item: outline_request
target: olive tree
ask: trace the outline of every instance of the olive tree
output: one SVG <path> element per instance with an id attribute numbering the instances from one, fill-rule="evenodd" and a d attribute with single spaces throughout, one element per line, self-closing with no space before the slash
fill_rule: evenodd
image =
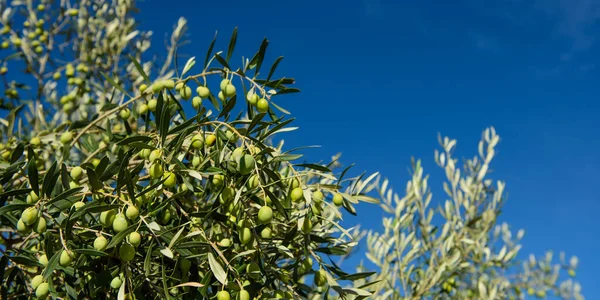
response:
<path id="1" fill-rule="evenodd" d="M 432 204 L 433 196 L 429 176 L 425 174 L 420 159 L 412 163 L 412 176 L 401 195 L 392 189 L 387 179 L 380 178 L 369 187 L 379 196 L 384 214 L 382 232 L 370 231 L 365 233 L 367 250 L 366 258 L 378 268 L 378 273 L 368 278 L 357 281 L 355 285 L 373 292 L 372 299 L 524 299 L 527 295 L 539 298 L 552 296 L 564 299 L 583 299 L 580 285 L 570 277 L 575 277 L 578 261 L 575 256 L 567 260 L 564 253 L 560 253 L 558 261 L 551 251 L 538 258 L 531 255 L 528 260 L 520 261 L 518 256 L 524 231 L 520 230 L 514 235 L 507 223 L 498 223 L 498 218 L 506 199 L 504 182 L 489 178 L 493 158 L 500 139 L 493 128 L 488 128 L 479 143 L 478 156 L 464 161 L 461 168 L 460 161 L 453 156 L 457 141 L 446 137 L 439 139 L 441 150 L 435 150 L 435 162 L 444 172 L 446 180 L 442 185 L 445 199 L 437 207 Z"/>
<path id="2" fill-rule="evenodd" d="M 355 214 L 355 203 L 377 201 L 364 193 L 369 181 L 350 177 L 335 158 L 330 162 L 311 163 L 302 160 L 301 149 L 286 149 L 283 143 L 273 143 L 273 137 L 291 130 L 289 113 L 276 102 L 286 94 L 297 92 L 292 78 L 275 76 L 281 57 L 265 68 L 266 38 L 256 53 L 235 66 L 233 57 L 238 31 L 234 30 L 225 51 L 215 51 L 215 39 L 209 45 L 207 53 L 182 61 L 177 54 L 186 30 L 186 19 L 180 19 L 168 39 L 166 55 L 156 56 L 149 52 L 151 32 L 138 29 L 134 13 L 138 11 L 133 0 L 32 1 L 30 0 L 1 1 L 1 72 L 4 96 L 1 100 L 0 224 L 1 236 L 0 278 L 2 299 L 26 297 L 84 299 L 110 298 L 145 299 L 158 298 L 199 299 L 301 298 L 333 292 L 345 298 L 349 295 L 368 296 L 368 291 L 338 283 L 361 279 L 372 273 L 348 274 L 326 258 L 347 255 L 356 244 L 353 234 L 339 224 L 344 213 Z"/>

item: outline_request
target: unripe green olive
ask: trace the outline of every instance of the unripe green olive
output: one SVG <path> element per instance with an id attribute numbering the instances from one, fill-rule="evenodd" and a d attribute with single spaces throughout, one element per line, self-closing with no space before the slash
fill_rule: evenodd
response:
<path id="1" fill-rule="evenodd" d="M 131 220 L 135 220 L 138 217 L 139 213 L 139 209 L 136 207 L 132 205 L 130 205 L 126 210 L 125 214 L 127 218 Z"/>
<path id="2" fill-rule="evenodd" d="M 21 215 L 21 219 L 25 225 L 33 225 L 36 221 L 38 218 L 38 210 L 34 207 L 29 207 L 23 211 Z"/>
<path id="3" fill-rule="evenodd" d="M 67 10 L 66 14 L 67 13 L 70 16 L 77 16 L 79 11 L 77 10 L 79 9 L 75 9 L 74 8 Z"/>
<path id="4" fill-rule="evenodd" d="M 263 98 L 262 98 L 257 102 L 256 106 L 258 111 L 262 113 L 263 113 L 267 112 L 269 108 L 269 104 L 267 100 Z"/>
<path id="5" fill-rule="evenodd" d="M 225 87 L 227 88 L 223 91 L 226 97 L 232 97 L 236 95 L 236 89 L 234 85 L 230 84 L 229 84 Z"/>
<path id="6" fill-rule="evenodd" d="M 116 232 L 120 232 L 126 229 L 127 229 L 128 225 L 129 225 L 127 220 L 124 215 L 120 214 L 118 214 L 115 218 L 112 224 L 113 230 Z"/>
<path id="7" fill-rule="evenodd" d="M 313 227 L 312 221 L 310 220 L 311 219 L 305 218 L 303 223 L 302 226 L 302 231 L 306 234 L 310 233 Z"/>
<path id="8" fill-rule="evenodd" d="M 251 242 L 252 240 L 252 233 L 249 227 L 242 227 L 239 232 L 239 238 L 242 245 L 245 245 Z"/>
<path id="9" fill-rule="evenodd" d="M 63 250 L 61 253 L 59 260 L 60 265 L 64 267 L 65 266 L 69 265 L 72 261 L 72 258 L 67 251 Z"/>
<path id="10" fill-rule="evenodd" d="M 21 234 L 26 234 L 30 232 L 31 228 L 26 224 L 21 220 L 23 219 L 19 219 L 17 223 L 17 228 L 18 232 L 23 233 Z"/>
<path id="11" fill-rule="evenodd" d="M 251 190 L 256 189 L 260 184 L 259 177 L 254 174 L 250 176 L 247 183 L 247 187 Z"/>
<path id="12" fill-rule="evenodd" d="M 235 196 L 235 190 L 231 187 L 225 187 L 219 196 L 221 203 L 225 204 Z"/>
<path id="13" fill-rule="evenodd" d="M 229 292 L 225 291 L 219 291 L 217 294 L 217 300 L 230 300 L 230 296 Z"/>
<path id="14" fill-rule="evenodd" d="M 146 104 L 140 104 L 137 109 L 137 111 L 139 115 L 143 115 L 147 113 L 149 109 L 148 105 Z"/>
<path id="15" fill-rule="evenodd" d="M 168 89 L 173 89 L 175 86 L 175 82 L 173 80 L 169 79 L 164 81 L 163 82 L 163 86 Z"/>
<path id="16" fill-rule="evenodd" d="M 105 227 L 113 226 L 112 225 L 116 217 L 116 213 L 115 210 L 109 210 L 107 211 L 103 211 L 100 215 L 100 223 Z"/>
<path id="17" fill-rule="evenodd" d="M 202 98 L 196 96 L 192 98 L 192 107 L 196 109 L 199 109 L 202 105 Z"/>
<path id="18" fill-rule="evenodd" d="M 38 262 L 41 264 L 45 267 L 48 265 L 48 259 L 46 255 L 47 254 L 44 254 L 42 255 L 38 258 Z"/>
<path id="19" fill-rule="evenodd" d="M 92 165 L 95 167 L 97 167 L 101 161 L 101 160 L 97 158 L 93 158 L 91 161 Z"/>
<path id="20" fill-rule="evenodd" d="M 218 96 L 219 99 L 224 102 L 226 99 L 222 91 L 220 91 L 217 96 Z"/>
<path id="21" fill-rule="evenodd" d="M 175 174 L 171 172 L 165 172 L 163 176 L 164 181 L 163 184 L 165 187 L 169 188 L 175 186 L 177 182 L 177 178 Z"/>
<path id="22" fill-rule="evenodd" d="M 231 246 L 231 240 L 227 238 L 222 239 L 219 243 L 219 245 L 226 248 Z"/>
<path id="23" fill-rule="evenodd" d="M 290 197 L 292 201 L 297 202 L 303 199 L 304 198 L 303 194 L 303 190 L 301 188 L 297 187 L 291 191 Z"/>
<path id="24" fill-rule="evenodd" d="M 73 167 L 70 172 L 71 178 L 76 181 L 77 181 L 81 178 L 83 174 L 83 170 L 81 167 L 77 166 L 75 167 Z"/>
<path id="25" fill-rule="evenodd" d="M 325 285 L 327 281 L 327 277 L 326 272 L 324 269 L 320 269 L 317 273 L 315 273 L 314 279 L 315 285 L 321 287 Z"/>
<path id="26" fill-rule="evenodd" d="M 157 93 L 161 91 L 164 87 L 164 82 L 160 81 L 159 82 L 155 82 L 152 86 L 152 91 L 155 93 Z"/>
<path id="27" fill-rule="evenodd" d="M 44 217 L 39 217 L 37 221 L 35 223 L 33 227 L 34 231 L 39 234 L 41 234 L 45 232 L 47 228 L 47 223 Z"/>
<path id="28" fill-rule="evenodd" d="M 191 261 L 185 258 L 180 258 L 178 262 L 179 262 L 179 268 L 183 273 L 187 273 L 191 267 Z"/>
<path id="29" fill-rule="evenodd" d="M 71 206 L 76 210 L 77 210 L 84 206 L 85 204 L 84 202 L 80 201 L 76 202 Z"/>
<path id="30" fill-rule="evenodd" d="M 19 38 L 15 38 L 13 41 L 14 46 L 18 48 L 19 46 L 20 48 L 22 44 L 22 40 Z"/>
<path id="31" fill-rule="evenodd" d="M 224 180 L 224 176 L 221 174 L 214 174 L 213 177 L 212 181 L 213 185 L 219 186 L 223 184 Z"/>
<path id="32" fill-rule="evenodd" d="M 270 227 L 265 227 L 261 232 L 261 237 L 264 239 L 270 239 L 272 236 L 272 231 Z"/>
<path id="33" fill-rule="evenodd" d="M 241 289 L 238 295 L 238 300 L 251 300 L 250 295 L 248 291 L 244 289 Z"/>
<path id="34" fill-rule="evenodd" d="M 149 159 L 149 157 L 151 153 L 151 149 L 142 149 L 139 153 L 140 158 L 145 159 Z"/>
<path id="35" fill-rule="evenodd" d="M 46 297 L 49 293 L 49 287 L 48 283 L 45 282 L 38 285 L 35 291 L 35 293 L 37 298 L 42 299 Z"/>
<path id="36" fill-rule="evenodd" d="M 123 108 L 119 113 L 119 117 L 124 120 L 126 120 L 130 117 L 131 113 L 130 109 L 128 108 Z"/>
<path id="37" fill-rule="evenodd" d="M 102 251 L 103 251 L 107 248 L 108 242 L 108 240 L 103 236 L 98 236 L 94 241 L 93 245 L 95 250 Z"/>
<path id="38" fill-rule="evenodd" d="M 152 150 L 149 155 L 149 161 L 153 163 L 158 160 L 161 159 L 162 159 L 163 153 L 161 150 L 157 149 L 153 150 Z"/>
<path id="39" fill-rule="evenodd" d="M 227 79 L 223 79 L 220 83 L 220 88 L 222 91 L 226 90 L 227 87 L 230 83 L 231 82 Z"/>
<path id="40" fill-rule="evenodd" d="M 203 138 L 202 134 L 196 134 L 192 137 L 191 142 L 191 144 L 192 148 L 196 149 L 200 149 L 203 148 L 204 144 L 204 136 Z"/>
<path id="41" fill-rule="evenodd" d="M 247 100 L 252 106 L 256 106 L 258 102 L 260 97 L 256 94 L 252 93 L 254 94 L 248 94 L 247 99 Z"/>
<path id="42" fill-rule="evenodd" d="M 183 88 L 179 90 L 179 93 L 182 98 L 186 100 L 189 100 L 191 97 L 192 93 L 192 89 L 188 86 L 181 87 Z"/>
<path id="43" fill-rule="evenodd" d="M 160 215 L 160 222 L 163 224 L 167 224 L 170 222 L 172 214 L 172 211 L 169 209 L 165 209 Z"/>
<path id="44" fill-rule="evenodd" d="M 122 281 L 120 277 L 115 277 L 111 280 L 110 287 L 114 289 L 119 289 L 121 287 L 122 283 Z"/>
<path id="45" fill-rule="evenodd" d="M 244 175 L 248 174 L 254 170 L 255 166 L 255 161 L 253 156 L 249 154 L 245 154 L 247 155 L 243 155 L 239 162 L 239 167 L 240 173 Z"/>
<path id="46" fill-rule="evenodd" d="M 33 203 L 35 203 L 39 200 L 39 196 L 33 191 L 32 190 L 26 198 L 26 202 L 30 204 Z"/>
<path id="47" fill-rule="evenodd" d="M 197 94 L 202 98 L 206 98 L 209 97 L 210 93 L 210 91 L 207 87 L 203 86 L 198 86 L 196 90 Z"/>
<path id="48" fill-rule="evenodd" d="M 128 237 L 128 239 L 129 243 L 135 247 L 137 247 L 140 245 L 142 238 L 139 232 L 131 232 Z"/>
<path id="49" fill-rule="evenodd" d="M 157 100 L 156 99 L 152 99 L 148 101 L 148 109 L 153 112 L 156 110 L 157 102 Z"/>
<path id="50" fill-rule="evenodd" d="M 143 83 L 139 86 L 140 93 L 141 91 L 142 93 L 146 91 L 145 90 L 148 88 L 147 84 Z"/>
<path id="51" fill-rule="evenodd" d="M 153 163 L 150 167 L 149 173 L 151 177 L 151 178 L 156 179 L 161 178 L 161 175 L 162 177 L 164 171 L 161 163 Z"/>
<path id="52" fill-rule="evenodd" d="M 324 197 L 323 193 L 319 190 L 315 190 L 312 194 L 312 200 L 316 203 L 321 203 L 323 201 Z"/>
<path id="53" fill-rule="evenodd" d="M 273 217 L 273 210 L 268 206 L 264 206 L 260 208 L 258 214 L 258 219 L 259 223 L 264 224 L 270 223 Z"/>
<path id="54" fill-rule="evenodd" d="M 42 275 L 36 275 L 36 276 L 32 278 L 31 283 L 30 283 L 32 288 L 35 289 L 40 285 L 43 281 L 44 280 Z"/>
<path id="55" fill-rule="evenodd" d="M 132 261 L 135 256 L 135 247 L 127 243 L 124 243 L 119 249 L 119 255 L 122 261 Z"/>
<path id="56" fill-rule="evenodd" d="M 252 278 L 259 278 L 261 273 L 260 268 L 260 267 L 256 262 L 252 262 L 246 265 L 246 273 Z"/>
<path id="57" fill-rule="evenodd" d="M 64 132 L 60 137 L 60 141 L 62 144 L 66 144 L 70 143 L 73 139 L 74 137 L 72 132 Z"/>
<path id="58" fill-rule="evenodd" d="M 192 165 L 195 169 L 196 168 L 200 165 L 201 161 L 201 160 L 199 156 L 194 156 L 192 160 Z"/>
<path id="59" fill-rule="evenodd" d="M 206 145 L 210 147 L 211 146 L 215 144 L 216 140 L 216 136 L 213 134 L 211 134 L 207 136 L 205 141 Z"/>
<path id="60" fill-rule="evenodd" d="M 338 207 L 343 205 L 343 198 L 341 194 L 337 193 L 333 195 L 333 203 Z"/>

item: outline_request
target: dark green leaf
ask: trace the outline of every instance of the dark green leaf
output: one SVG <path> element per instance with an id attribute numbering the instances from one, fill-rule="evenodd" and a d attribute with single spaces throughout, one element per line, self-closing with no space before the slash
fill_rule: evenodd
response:
<path id="1" fill-rule="evenodd" d="M 149 136 L 143 135 L 137 135 L 135 136 L 131 136 L 124 139 L 118 142 L 118 143 L 116 144 L 121 146 L 130 144 L 134 142 L 139 142 L 146 143 L 151 141 L 153 139 Z"/>
<path id="2" fill-rule="evenodd" d="M 114 247 L 120 243 L 125 237 L 135 230 L 138 226 L 138 224 L 133 224 L 124 230 L 120 232 L 111 239 L 106 249 L 110 249 Z"/>
<path id="3" fill-rule="evenodd" d="M 212 41 L 209 46 L 205 59 L 204 66 L 205 71 L 208 66 L 208 63 L 212 54 L 213 49 L 216 41 L 217 36 L 216 32 L 215 35 Z"/>
<path id="4" fill-rule="evenodd" d="M 217 118 L 219 118 L 225 116 L 235 107 L 237 95 L 228 100 L 225 106 Z"/>
<path id="5" fill-rule="evenodd" d="M 22 188 L 24 189 L 19 189 L 11 190 L 1 193 L 0 194 L 0 198 L 10 197 L 20 195 L 26 194 L 32 191 L 32 189 L 28 188 Z"/>
<path id="6" fill-rule="evenodd" d="M 4 215 L 4 214 L 9 212 L 18 210 L 20 211 L 25 209 L 31 206 L 34 206 L 31 204 L 24 204 L 18 203 L 16 204 L 11 204 L 4 206 L 0 208 L 0 215 Z"/>
<path id="7" fill-rule="evenodd" d="M 32 150 L 31 153 L 27 156 L 29 157 L 28 168 L 28 176 L 30 184 L 31 187 L 35 194 L 39 196 L 40 195 L 39 186 L 39 176 L 36 162 L 37 158 L 34 154 Z"/>
<path id="8" fill-rule="evenodd" d="M 217 61 L 224 67 L 228 69 L 230 69 L 229 65 L 228 65 L 227 61 L 224 61 L 226 60 L 222 58 L 219 54 L 215 54 L 215 56 L 214 56 Z"/>
<path id="9" fill-rule="evenodd" d="M 55 161 L 45 174 L 44 177 L 42 185 L 42 192 L 41 190 L 42 195 L 39 195 L 40 197 L 43 195 L 48 196 L 50 196 L 51 192 L 53 189 L 56 183 L 56 178 L 59 177 L 54 175 L 59 172 L 57 172 L 57 162 Z"/>
<path id="10" fill-rule="evenodd" d="M 142 65 L 136 60 L 133 56 L 129 55 L 130 60 L 133 62 L 136 68 L 140 74 L 145 80 L 148 84 L 151 84 L 151 81 L 143 69 Z"/>
<path id="11" fill-rule="evenodd" d="M 108 254 L 102 251 L 98 251 L 93 249 L 76 249 L 71 251 L 73 251 L 73 252 L 87 255 L 92 256 L 107 256 Z"/>
<path id="12" fill-rule="evenodd" d="M 228 51 L 226 57 L 226 61 L 229 62 L 232 55 L 233 54 L 237 39 L 238 27 L 234 28 L 230 41 L 228 48 Z"/>
<path id="13" fill-rule="evenodd" d="M 49 259 L 48 264 L 44 269 L 42 273 L 42 275 L 44 278 L 44 280 L 47 280 L 52 274 L 54 270 L 57 266 L 58 265 L 60 256 L 63 250 L 64 249 L 61 249 L 58 251 Z"/>
<path id="14" fill-rule="evenodd" d="M 279 56 L 281 57 L 278 57 L 272 66 L 267 77 L 266 81 L 269 81 L 272 76 L 274 73 L 278 65 L 283 58 L 283 56 Z"/>
<path id="15" fill-rule="evenodd" d="M 298 167 L 302 167 L 312 169 L 323 172 L 330 172 L 332 171 L 328 168 L 327 167 L 315 164 L 295 164 L 294 166 Z"/>

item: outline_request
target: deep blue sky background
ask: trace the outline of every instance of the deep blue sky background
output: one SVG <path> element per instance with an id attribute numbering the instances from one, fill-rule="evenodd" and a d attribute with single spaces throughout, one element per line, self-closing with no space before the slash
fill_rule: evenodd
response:
<path id="1" fill-rule="evenodd" d="M 433 164 L 433 151 L 437 146 L 438 132 L 458 139 L 458 157 L 470 157 L 475 154 L 481 133 L 487 126 L 495 126 L 502 139 L 494 166 L 495 178 L 505 180 L 510 197 L 501 220 L 509 222 L 514 230 L 526 229 L 522 258 L 531 253 L 542 255 L 546 249 L 562 250 L 581 259 L 578 276 L 587 299 L 600 299 L 597 272 L 600 267 L 600 223 L 597 216 L 600 211 L 600 135 L 599 66 L 600 0 L 538 0 L 380 1 L 376 0 L 314 1 L 191 1 L 148 1 L 140 3 L 142 28 L 155 31 L 154 52 L 163 52 L 165 34 L 182 15 L 189 20 L 189 38 L 193 42 L 182 49 L 181 53 L 203 57 L 216 29 L 220 36 L 219 48 L 224 50 L 234 27 L 239 26 L 238 46 L 233 57 L 251 57 L 265 36 L 270 39 L 269 63 L 280 55 L 286 56 L 277 72 L 279 76 L 295 77 L 302 93 L 279 98 L 279 103 L 293 113 L 301 130 L 285 135 L 288 147 L 318 144 L 323 148 L 306 150 L 307 157 L 314 160 L 326 159 L 338 152 L 343 152 L 343 162 L 356 164 L 355 173 L 381 171 L 399 191 L 410 177 L 407 171 L 411 156 L 423 158 L 427 172 L 433 173 L 432 184 L 439 188 L 443 173 Z M 362 223 L 368 228 L 379 228 L 381 213 L 375 206 L 363 205 L 358 218 L 347 218 L 350 223 Z"/>

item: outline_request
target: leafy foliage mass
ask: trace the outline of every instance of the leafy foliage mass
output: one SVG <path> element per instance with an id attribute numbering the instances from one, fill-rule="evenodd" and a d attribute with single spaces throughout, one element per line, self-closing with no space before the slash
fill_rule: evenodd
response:
<path id="1" fill-rule="evenodd" d="M 0 264 L 1 298 L 138 299 L 217 299 L 322 298 L 365 299 L 477 298 L 484 299 L 523 298 L 526 293 L 544 298 L 549 292 L 564 298 L 582 299 L 579 285 L 570 279 L 559 282 L 561 266 L 574 276 L 577 260 L 552 266 L 552 255 L 518 265 L 516 260 L 522 231 L 513 239 L 507 225 L 495 225 L 504 199 L 504 183 L 486 179 L 498 137 L 492 128 L 486 131 L 480 147 L 480 158 L 467 161 L 463 170 L 452 156 L 456 140 L 442 139 L 443 152 L 436 153 L 436 162 L 445 170 L 448 181 L 443 185 L 449 199 L 439 210 L 440 220 L 434 220 L 431 191 L 418 161 L 404 197 L 399 196 L 376 174 L 351 178 L 335 156 L 328 164 L 303 162 L 300 149 L 286 149 L 283 142 L 274 143 L 280 133 L 292 131 L 290 113 L 276 103 L 283 95 L 300 91 L 294 87 L 294 79 L 275 75 L 282 56 L 267 67 L 265 61 L 268 40 L 263 40 L 255 54 L 236 65 L 233 61 L 238 31 L 234 30 L 225 51 L 216 51 L 216 36 L 202 57 L 192 57 L 181 64 L 177 49 L 185 42 L 186 20 L 181 17 L 169 37 L 165 57 L 152 57 L 149 51 L 152 33 L 138 29 L 134 13 L 138 10 L 133 0 L 96 0 L 68 1 L 0 0 L 1 65 L 4 93 L 0 99 L 2 142 L 0 146 Z M 387 216 L 383 219 L 384 233 L 346 228 L 339 223 L 344 214 L 356 215 L 355 205 L 361 202 L 380 204 Z M 355 273 L 344 270 L 333 259 L 350 256 L 364 236 L 374 273 L 361 265 Z"/>

